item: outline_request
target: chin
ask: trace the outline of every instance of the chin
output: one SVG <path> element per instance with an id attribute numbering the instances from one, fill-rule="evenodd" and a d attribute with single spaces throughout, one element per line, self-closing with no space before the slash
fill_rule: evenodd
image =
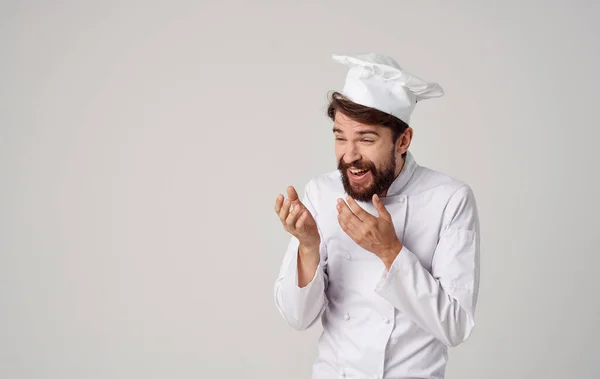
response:
<path id="1" fill-rule="evenodd" d="M 368 202 L 372 200 L 372 197 L 375 193 L 371 190 L 360 188 L 360 189 L 353 187 L 352 186 L 352 190 L 348 194 L 354 199 L 359 201 Z"/>
<path id="2" fill-rule="evenodd" d="M 368 202 L 372 201 L 372 197 L 375 192 L 374 183 L 372 178 L 366 183 L 356 183 L 351 180 L 347 175 L 342 176 L 342 181 L 345 191 L 349 196 L 358 201 L 364 202 Z"/>

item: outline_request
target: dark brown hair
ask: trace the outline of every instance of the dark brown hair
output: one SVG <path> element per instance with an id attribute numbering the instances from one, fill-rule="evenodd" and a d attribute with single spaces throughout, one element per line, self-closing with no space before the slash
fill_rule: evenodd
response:
<path id="1" fill-rule="evenodd" d="M 405 122 L 394 116 L 373 108 L 361 105 L 353 102 L 339 92 L 332 92 L 329 105 L 327 109 L 327 114 L 332 121 L 334 121 L 336 112 L 340 112 L 352 120 L 368 125 L 378 125 L 392 129 L 393 143 L 395 143 L 402 134 L 409 126 Z"/>

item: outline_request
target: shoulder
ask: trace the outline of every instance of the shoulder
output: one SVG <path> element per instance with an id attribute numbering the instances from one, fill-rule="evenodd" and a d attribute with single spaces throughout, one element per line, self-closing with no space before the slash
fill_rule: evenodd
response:
<path id="1" fill-rule="evenodd" d="M 470 185 L 464 181 L 446 173 L 424 166 L 419 166 L 411 179 L 411 183 L 409 186 L 409 190 L 416 193 L 431 192 L 437 196 L 445 198 L 448 200 L 452 199 L 461 198 L 474 197 L 473 191 Z"/>
<path id="2" fill-rule="evenodd" d="M 478 217 L 477 206 L 474 192 L 472 188 L 469 184 L 462 180 L 445 173 L 426 167 L 420 167 L 415 173 L 414 181 L 416 187 L 421 192 L 429 192 L 432 198 L 439 200 L 439 205 L 443 207 L 443 214 L 444 224 L 467 229 L 478 229 Z"/>

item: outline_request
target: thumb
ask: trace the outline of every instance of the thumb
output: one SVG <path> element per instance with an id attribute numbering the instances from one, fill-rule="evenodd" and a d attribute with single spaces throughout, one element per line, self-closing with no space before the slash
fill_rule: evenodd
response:
<path id="1" fill-rule="evenodd" d="M 287 192 L 288 198 L 293 206 L 301 206 L 302 204 L 299 199 L 298 193 L 297 192 L 293 186 L 289 186 L 287 189 Z"/>
<path id="2" fill-rule="evenodd" d="M 380 199 L 377 194 L 373 194 L 373 203 L 379 215 L 379 217 L 389 222 L 393 221 L 392 220 L 390 213 L 389 213 Z"/>

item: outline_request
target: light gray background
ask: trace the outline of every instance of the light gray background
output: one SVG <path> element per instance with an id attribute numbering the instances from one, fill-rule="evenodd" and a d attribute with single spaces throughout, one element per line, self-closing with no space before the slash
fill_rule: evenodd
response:
<path id="1" fill-rule="evenodd" d="M 475 332 L 465 344 L 451 350 L 447 378 L 599 378 L 600 331 L 598 185 L 600 7 L 597 2 L 368 1 L 312 2 L 102 1 L 2 1 L 0 12 L 0 378 L 308 378 L 321 326 L 300 334 L 287 326 L 274 307 L 272 288 L 288 239 L 273 211 L 275 196 L 291 183 L 301 190 L 309 177 L 335 168 L 331 124 L 324 114 L 327 91 L 341 88 L 346 68 L 331 61 L 331 53 L 380 52 L 394 56 L 405 69 L 442 84 L 447 96 L 418 104 L 412 119 L 415 134 L 411 150 L 419 163 L 445 172 L 470 183 L 478 198 L 483 232 L 481 290 Z"/>

